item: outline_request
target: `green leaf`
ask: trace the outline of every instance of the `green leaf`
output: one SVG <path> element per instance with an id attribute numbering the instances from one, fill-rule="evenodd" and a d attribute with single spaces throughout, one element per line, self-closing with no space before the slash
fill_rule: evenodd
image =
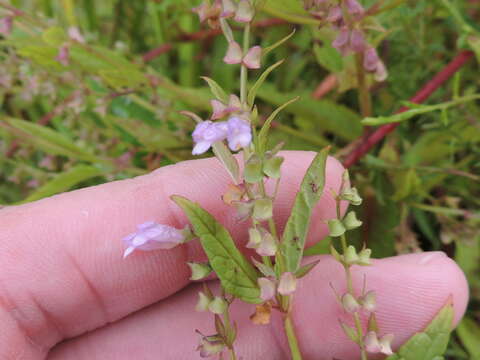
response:
<path id="1" fill-rule="evenodd" d="M 72 140 L 52 129 L 35 123 L 19 119 L 9 118 L 4 118 L 5 122 L 12 127 L 14 132 L 16 133 L 20 140 L 30 143 L 48 153 L 56 155 L 60 155 L 80 160 L 95 162 L 102 162 L 97 157 L 86 150 L 81 148 L 74 144 Z"/>
<path id="2" fill-rule="evenodd" d="M 258 90 L 257 97 L 273 105 L 278 106 L 285 103 L 294 96 L 300 96 L 299 100 L 284 110 L 286 112 L 304 120 L 299 126 L 304 132 L 313 133 L 321 135 L 325 131 L 336 135 L 345 140 L 356 140 L 362 133 L 362 128 L 359 115 L 345 106 L 326 99 L 316 100 L 311 98 L 311 92 L 281 93 L 271 84 L 267 82 Z"/>
<path id="3" fill-rule="evenodd" d="M 276 63 L 272 65 L 263 72 L 255 83 L 248 92 L 247 101 L 250 107 L 252 107 L 255 101 L 255 100 L 258 90 L 264 82 L 270 73 L 274 70 L 284 62 L 284 60 L 281 60 Z"/>
<path id="4" fill-rule="evenodd" d="M 248 303 L 260 303 L 263 301 L 259 298 L 260 292 L 257 283 L 258 274 L 254 267 L 249 263 L 236 247 L 229 233 L 221 224 L 217 222 L 213 216 L 203 209 L 197 204 L 187 199 L 180 196 L 172 196 L 172 200 L 183 210 L 192 225 L 194 232 L 200 239 L 201 244 L 208 257 L 210 264 L 219 278 L 225 291 L 235 296 Z"/>
<path id="5" fill-rule="evenodd" d="M 49 45 L 54 47 L 58 47 L 68 40 L 68 39 L 63 29 L 59 27 L 53 27 L 46 29 L 42 34 L 42 38 L 45 43 Z"/>
<path id="6" fill-rule="evenodd" d="M 417 104 L 415 107 L 401 113 L 399 113 L 389 116 L 372 117 L 368 117 L 362 120 L 362 124 L 370 126 L 377 125 L 381 125 L 385 124 L 402 122 L 410 119 L 415 116 L 435 111 L 442 110 L 442 111 L 454 106 L 471 101 L 479 99 L 480 95 L 476 94 L 456 99 L 451 101 L 439 104 L 433 105 L 421 105 Z"/>
<path id="7" fill-rule="evenodd" d="M 448 343 L 451 331 L 452 331 L 454 313 L 453 306 L 450 301 L 446 306 L 443 307 L 423 332 L 416 333 L 404 344 L 400 348 L 397 353 L 388 357 L 387 360 L 432 360 L 441 359 L 441 356 L 445 353 Z"/>
<path id="8" fill-rule="evenodd" d="M 315 43 L 313 47 L 314 54 L 317 61 L 320 65 L 329 71 L 333 73 L 339 72 L 343 70 L 343 59 L 340 53 L 332 46 L 327 43 L 325 43 L 321 46 Z"/>
<path id="9" fill-rule="evenodd" d="M 307 275 L 320 261 L 321 260 L 317 260 L 313 262 L 305 265 L 301 267 L 296 271 L 295 276 L 298 279 L 303 277 Z"/>
<path id="10" fill-rule="evenodd" d="M 78 184 L 82 182 L 101 175 L 104 174 L 102 170 L 96 167 L 85 165 L 77 165 L 62 173 L 60 173 L 51 180 L 36 190 L 21 203 L 35 201 L 50 196 L 66 191 Z"/>
<path id="11" fill-rule="evenodd" d="M 212 145 L 214 154 L 218 158 L 225 168 L 231 177 L 235 184 L 240 184 L 240 172 L 238 163 L 236 159 L 226 145 L 222 142 L 217 142 Z"/>
<path id="12" fill-rule="evenodd" d="M 269 46 L 264 48 L 262 51 L 262 56 L 264 57 L 269 53 L 275 49 L 280 46 L 287 41 L 295 34 L 296 30 L 297 29 L 293 29 L 293 31 L 289 34 L 275 43 Z"/>
<path id="13" fill-rule="evenodd" d="M 480 359 L 480 327 L 478 323 L 471 318 L 465 317 L 460 323 L 456 331 L 458 336 L 466 349 L 470 355 L 470 359 Z"/>
<path id="14" fill-rule="evenodd" d="M 260 153 L 264 153 L 266 148 L 267 140 L 268 133 L 271 126 L 271 123 L 278 114 L 285 108 L 299 99 L 299 96 L 288 101 L 282 105 L 277 108 L 266 120 L 261 129 L 258 135 L 258 141 L 259 145 Z"/>
<path id="15" fill-rule="evenodd" d="M 312 212 L 322 194 L 325 183 L 325 175 L 326 163 L 329 151 L 329 146 L 317 154 L 306 173 L 301 185 L 299 192 L 297 193 L 291 214 L 287 222 L 282 238 L 281 250 L 286 260 L 286 271 L 295 273 L 298 269 L 301 261 L 308 232 Z"/>
<path id="16" fill-rule="evenodd" d="M 266 0 L 266 1 L 262 8 L 263 11 L 271 15 L 288 21 L 288 22 L 300 24 L 313 25 L 318 25 L 321 23 L 316 19 L 309 15 L 301 5 L 301 2 L 296 0 Z"/>
<path id="17" fill-rule="evenodd" d="M 208 77 L 203 76 L 202 79 L 206 81 L 209 86 L 212 93 L 217 99 L 226 104 L 228 103 L 229 99 L 228 95 L 218 83 L 212 79 Z"/>

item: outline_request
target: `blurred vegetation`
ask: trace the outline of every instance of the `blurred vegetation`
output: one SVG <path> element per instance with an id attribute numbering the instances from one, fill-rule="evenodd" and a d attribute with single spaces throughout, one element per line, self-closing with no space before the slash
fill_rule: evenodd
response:
<path id="1" fill-rule="evenodd" d="M 0 2 L 0 17 L 11 14 L 10 5 L 22 11 L 15 19 L 12 35 L 0 39 L 0 204 L 6 205 L 35 200 L 61 192 L 145 173 L 161 166 L 192 158 L 190 133 L 195 125 L 178 111 L 187 109 L 208 117 L 210 95 L 201 75 L 216 79 L 228 92 L 238 92 L 238 69 L 221 62 L 226 50 L 225 39 L 201 24 L 190 10 L 199 1 L 157 0 L 76 0 L 13 0 Z M 367 242 L 377 257 L 427 250 L 442 250 L 456 260 L 467 274 L 471 290 L 471 301 L 467 316 L 452 339 L 447 357 L 451 359 L 478 359 L 480 342 L 480 101 L 471 101 L 445 110 L 423 114 L 404 122 L 350 171 L 366 202 L 362 207 L 363 226 L 356 235 L 359 243 Z M 329 143 L 340 158 L 347 153 L 348 145 L 362 134 L 352 58 L 343 59 L 330 44 L 334 34 L 318 26 L 318 21 L 305 13 L 297 0 L 266 0 L 254 28 L 255 41 L 263 45 L 273 44 L 296 28 L 296 33 L 287 44 L 270 53 L 267 66 L 285 58 L 285 63 L 271 75 L 259 94 L 260 114 L 268 114 L 277 106 L 298 95 L 300 100 L 287 108 L 275 121 L 272 141 L 284 141 L 287 149 L 317 150 Z M 472 48 L 480 54 L 480 9 L 476 0 L 380 0 L 385 9 L 372 20 L 376 42 L 389 71 L 388 81 L 372 86 L 375 116 L 390 115 L 440 70 L 462 49 Z M 439 104 L 464 96 L 480 93 L 479 63 L 473 59 L 428 99 L 427 104 Z M 86 40 L 86 44 L 76 43 L 70 47 L 71 65 L 64 66 L 54 59 L 70 27 L 78 27 Z M 319 100 L 312 95 L 324 79 L 330 79 L 330 91 Z M 367 6 L 375 3 L 371 0 L 362 2 Z M 322 251 L 321 245 L 310 253 Z"/>

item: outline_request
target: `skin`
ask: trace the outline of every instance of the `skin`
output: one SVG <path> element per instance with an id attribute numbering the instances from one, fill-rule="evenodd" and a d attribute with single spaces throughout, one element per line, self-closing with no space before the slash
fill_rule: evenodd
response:
<path id="1" fill-rule="evenodd" d="M 195 350 L 199 339 L 193 329 L 198 329 L 207 335 L 214 333 L 212 315 L 193 311 L 200 285 L 189 282 L 190 273 L 185 261 L 200 261 L 205 257 L 196 241 L 167 251 L 135 252 L 126 259 L 121 259 L 124 248 L 121 238 L 134 231 L 137 224 L 150 220 L 182 228 L 187 222 L 181 211 L 168 197 L 173 194 L 182 195 L 200 203 L 230 230 L 239 244 L 246 244 L 246 225 L 235 222 L 233 209 L 223 204 L 220 198 L 227 188 L 230 179 L 216 159 L 206 159 L 186 162 L 163 168 L 149 175 L 71 192 L 21 206 L 0 209 L 0 359 L 48 360 L 197 359 L 200 355 Z M 414 333 L 423 329 L 447 301 L 453 301 L 456 325 L 464 313 L 468 298 L 468 287 L 464 275 L 455 263 L 442 253 L 422 253 L 375 260 L 372 267 L 353 268 L 355 287 L 359 292 L 365 275 L 368 289 L 377 291 L 377 318 L 382 334 L 395 333 L 394 347 L 398 347 Z M 295 297 L 294 319 L 304 359 L 358 359 L 358 349 L 341 331 L 338 320 L 349 318 L 336 302 L 330 283 L 341 294 L 345 288 L 345 276 L 341 266 L 325 255 L 317 267 L 300 282 Z M 254 307 L 236 301 L 233 306 L 233 316 L 239 324 L 237 355 L 245 360 L 255 359 L 276 360 L 289 359 L 278 313 L 274 315 L 271 326 L 254 326 L 248 321 Z M 285 162 L 279 195 L 275 205 L 275 217 L 278 224 L 284 224 L 303 174 L 313 157 L 313 152 L 284 152 Z M 311 243 L 325 236 L 327 231 L 324 220 L 335 217 L 335 205 L 330 191 L 325 191 L 314 215 L 309 237 Z M 339 188 L 343 167 L 333 158 L 328 161 L 326 190 Z M 216 287 L 214 279 L 210 286 Z"/>

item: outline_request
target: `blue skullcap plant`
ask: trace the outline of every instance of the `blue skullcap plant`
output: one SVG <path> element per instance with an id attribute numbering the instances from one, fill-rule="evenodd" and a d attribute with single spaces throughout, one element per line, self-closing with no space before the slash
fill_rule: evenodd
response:
<path id="1" fill-rule="evenodd" d="M 192 135 L 194 143 L 192 154 L 201 155 L 211 148 L 230 175 L 232 183 L 223 197 L 223 201 L 237 210 L 237 219 L 248 227 L 249 240 L 246 247 L 254 250 L 258 257 L 249 261 L 236 246 L 226 228 L 198 204 L 176 194 L 171 198 L 184 212 L 191 225 L 182 230 L 151 222 L 140 225 L 137 232 L 125 237 L 126 257 L 136 250 L 167 249 L 198 238 L 208 258 L 209 263 L 188 263 L 192 271 L 191 280 L 199 280 L 209 277 L 212 272 L 221 280 L 221 292 L 215 295 L 205 282 L 196 307 L 197 311 L 212 312 L 217 333 L 210 335 L 202 335 L 198 349 L 202 358 L 229 352 L 231 359 L 237 359 L 234 345 L 237 334 L 237 327 L 229 312 L 230 305 L 236 299 L 256 305 L 250 321 L 258 325 L 269 325 L 272 311 L 279 311 L 282 315 L 292 359 L 302 359 L 298 338 L 291 316 L 297 282 L 314 268 L 318 261 L 305 264 L 303 256 L 312 211 L 323 193 L 325 182 L 325 170 L 329 147 L 322 150 L 313 160 L 305 175 L 282 235 L 273 217 L 273 206 L 281 177 L 283 158 L 279 153 L 282 143 L 268 150 L 268 136 L 272 121 L 279 112 L 297 99 L 293 99 L 282 105 L 268 117 L 258 131 L 259 115 L 255 103 L 256 93 L 269 74 L 283 63 L 278 62 L 266 69 L 248 89 L 248 70 L 261 68 L 262 61 L 268 53 L 288 40 L 294 32 L 269 47 L 250 46 L 250 30 L 258 2 L 251 0 L 206 1 L 194 9 L 202 21 L 213 27 L 220 27 L 228 43 L 227 51 L 223 60 L 226 64 L 240 65 L 240 94 L 227 94 L 215 80 L 204 77 L 214 97 L 211 101 L 212 114 L 208 121 L 189 111 L 182 112 L 198 123 Z M 370 250 L 365 248 L 358 254 L 353 246 L 347 244 L 345 232 L 361 225 L 353 211 L 342 217 L 341 202 L 359 205 L 362 201 L 356 189 L 351 187 L 347 172 L 345 172 L 341 188 L 336 196 L 337 218 L 328 221 L 331 237 L 341 237 L 342 255 L 332 246 L 331 253 L 344 266 L 348 288 L 344 294 L 337 296 L 340 306 L 354 318 L 355 328 L 340 323 L 345 332 L 360 348 L 363 359 L 367 359 L 367 353 L 392 354 L 390 345 L 394 335 L 388 334 L 380 337 L 375 318 L 375 292 L 364 289 L 361 294 L 356 294 L 352 286 L 351 269 L 353 265 L 370 266 Z M 230 24 L 230 20 L 243 25 L 243 44 L 236 43 Z M 360 312 L 371 314 L 365 331 L 360 322 Z M 266 180 L 273 180 L 276 185 L 273 193 L 267 193 Z M 231 152 L 242 151 L 243 166 L 239 166 L 238 159 Z M 347 7 L 350 11 L 356 3 Z"/>

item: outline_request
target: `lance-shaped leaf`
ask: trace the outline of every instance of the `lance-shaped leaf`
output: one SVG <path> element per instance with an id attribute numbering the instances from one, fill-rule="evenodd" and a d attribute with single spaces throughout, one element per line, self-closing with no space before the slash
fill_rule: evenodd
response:
<path id="1" fill-rule="evenodd" d="M 454 310 L 450 301 L 446 306 L 443 307 L 423 332 L 417 333 L 408 340 L 395 354 L 388 357 L 387 360 L 436 360 L 443 359 L 442 355 L 445 353 L 453 326 L 452 321 L 453 323 Z"/>
<path id="2" fill-rule="evenodd" d="M 213 95 L 219 100 L 224 103 L 228 103 L 229 98 L 227 94 L 223 89 L 217 82 L 210 78 L 203 75 L 202 79 L 208 84 Z"/>
<path id="3" fill-rule="evenodd" d="M 203 209 L 197 204 L 187 199 L 180 196 L 172 196 L 172 200 L 183 210 L 192 225 L 194 232 L 199 238 L 202 246 L 209 260 L 211 266 L 219 278 L 225 291 L 235 296 L 248 303 L 261 303 L 260 295 L 260 291 L 257 284 L 258 273 L 255 269 L 240 252 L 236 247 L 229 233 L 213 216 Z"/>
<path id="4" fill-rule="evenodd" d="M 296 196 L 293 208 L 290 216 L 288 220 L 283 234 L 281 247 L 286 263 L 286 271 L 295 273 L 298 269 L 302 258 L 306 239 L 308 232 L 311 216 L 314 208 L 321 197 L 325 183 L 325 171 L 329 148 L 329 146 L 317 154 L 307 171 L 303 180 L 299 191 Z"/>
<path id="5" fill-rule="evenodd" d="M 51 180 L 30 194 L 22 203 L 34 201 L 66 191 L 78 184 L 82 182 L 104 174 L 104 171 L 97 167 L 86 165 L 77 165 L 64 172 L 60 173 Z"/>
<path id="6" fill-rule="evenodd" d="M 236 159 L 226 145 L 222 142 L 215 142 L 212 147 L 214 153 L 223 165 L 231 177 L 235 184 L 240 184 L 240 172 L 238 163 Z"/>
<path id="7" fill-rule="evenodd" d="M 269 74 L 284 62 L 284 60 L 281 60 L 272 65 L 263 72 L 255 83 L 251 88 L 249 92 L 248 91 L 247 102 L 251 108 L 254 104 L 254 103 L 258 90 L 265 81 Z"/>

